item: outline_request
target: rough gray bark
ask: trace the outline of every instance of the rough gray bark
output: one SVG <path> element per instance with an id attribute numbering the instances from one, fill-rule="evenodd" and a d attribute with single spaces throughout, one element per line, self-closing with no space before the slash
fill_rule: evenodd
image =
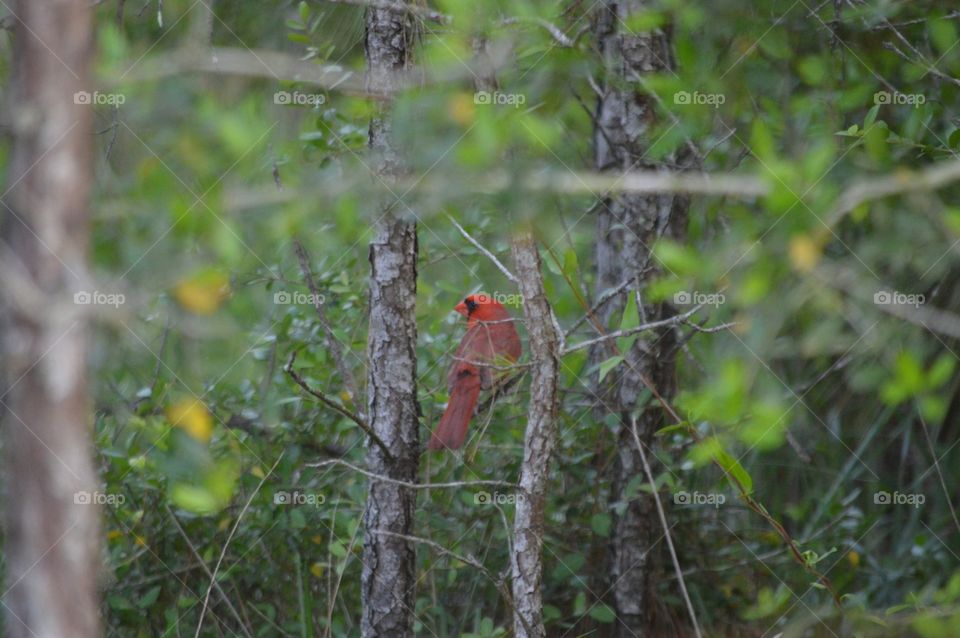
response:
<path id="1" fill-rule="evenodd" d="M 546 635 L 543 622 L 542 583 L 542 552 L 547 484 L 549 476 L 549 464 L 556 437 L 557 393 L 559 366 L 559 339 L 554 326 L 542 279 L 540 258 L 533 237 L 526 233 L 512 242 L 512 249 L 520 291 L 524 300 L 524 315 L 528 331 L 531 360 L 531 389 L 524 449 L 514 521 L 514 543 L 511 563 L 514 612 L 514 633 L 517 638 L 540 638 Z"/>
<path id="2" fill-rule="evenodd" d="M 13 148 L 8 177 L 10 188 L 2 209 L 5 277 L 17 276 L 32 302 L 6 289 L 2 329 L 6 395 L 2 396 L 4 447 L 6 593 L 2 601 L 6 611 L 4 635 L 16 638 L 90 638 L 99 635 L 97 594 L 98 554 L 98 515 L 96 505 L 77 503 L 77 495 L 94 492 L 96 484 L 91 456 L 90 417 L 86 385 L 87 323 L 78 313 L 64 312 L 83 285 L 77 277 L 85 274 L 89 232 L 88 198 L 92 175 L 90 107 L 74 104 L 74 93 L 87 89 L 88 67 L 93 44 L 89 0 L 21 1 L 15 5 L 14 66 L 12 116 Z"/>
<path id="3" fill-rule="evenodd" d="M 401 481 L 416 482 L 419 456 L 415 307 L 418 245 L 416 225 L 385 208 L 378 215 L 369 255 L 371 265 L 368 352 L 368 419 L 370 426 L 391 450 L 390 456 L 376 444 L 368 447 L 367 462 L 369 471 Z M 363 549 L 361 634 L 365 637 L 405 638 L 413 635 L 415 580 L 415 550 L 411 541 L 384 532 L 410 537 L 413 530 L 415 491 L 397 484 L 371 480 L 364 515 L 365 536 Z M 390 95 L 396 74 L 410 67 L 414 28 L 409 14 L 369 8 L 366 15 L 367 88 L 379 94 Z M 369 141 L 379 178 L 388 181 L 398 174 L 402 161 L 391 140 L 386 101 L 370 124 Z"/>
<path id="4" fill-rule="evenodd" d="M 624 33 L 622 26 L 632 13 L 649 8 L 643 0 L 605 0 L 596 15 L 596 42 L 605 70 L 595 118 L 595 168 L 603 171 L 670 170 L 670 166 L 642 160 L 650 141 L 648 133 L 655 118 L 655 100 L 641 89 L 638 78 L 673 66 L 669 31 L 659 30 L 640 34 Z M 650 252 L 658 237 L 682 238 L 685 232 L 688 199 L 684 196 L 657 194 L 622 194 L 605 198 L 598 205 L 596 250 L 596 294 L 630 280 L 630 290 L 611 298 L 597 313 L 604 330 L 616 329 L 629 294 L 643 289 L 647 281 L 660 275 L 660 266 Z M 663 410 L 654 398 L 639 406 L 644 375 L 665 399 L 675 394 L 675 341 L 671 327 L 650 335 L 637 338 L 622 364 L 595 387 L 602 400 L 600 413 L 615 412 L 620 416 L 610 502 L 621 502 L 623 489 L 633 477 L 644 475 L 640 457 L 629 427 L 629 412 L 642 407 L 637 420 L 639 438 L 646 446 L 652 442 L 654 432 L 663 425 Z M 616 519 L 610 547 L 612 597 L 621 636 L 655 635 L 657 622 L 651 590 L 659 564 L 655 552 L 661 531 L 652 497 L 641 492 Z M 667 305 L 642 302 L 640 308 L 642 321 L 655 321 L 673 314 Z M 592 349 L 591 358 L 595 364 L 615 354 L 612 341 Z"/>

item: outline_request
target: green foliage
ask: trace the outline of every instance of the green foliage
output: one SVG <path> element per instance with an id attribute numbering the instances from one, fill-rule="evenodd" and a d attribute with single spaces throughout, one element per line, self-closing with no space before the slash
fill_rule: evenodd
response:
<path id="1" fill-rule="evenodd" d="M 466 292 L 516 293 L 507 278 L 448 222 L 451 216 L 507 265 L 511 230 L 531 221 L 543 248 L 545 284 L 560 324 L 571 327 L 596 300 L 593 209 L 602 193 L 550 194 L 525 187 L 540 176 L 592 169 L 594 80 L 604 73 L 584 3 L 437 1 L 431 7 L 453 18 L 447 25 L 423 22 L 415 58 L 426 76 L 392 102 L 392 131 L 408 173 L 394 185 L 370 176 L 366 127 L 378 104 L 255 69 L 247 76 L 179 73 L 152 80 L 146 71 L 164 65 L 202 15 L 200 4 L 171 0 L 143 11 L 97 4 L 97 76 L 127 99 L 118 110 L 98 105 L 92 259 L 95 275 L 127 294 L 126 315 L 98 329 L 94 351 L 95 438 L 104 492 L 125 498 L 104 508 L 105 578 L 104 623 L 110 635 L 191 635 L 198 626 L 213 568 L 218 568 L 201 635 L 233 635 L 239 623 L 224 596 L 254 635 L 358 635 L 365 476 L 324 462 L 332 457 L 363 466 L 364 438 L 352 421 L 325 408 L 295 385 L 283 370 L 292 353 L 306 382 L 359 413 L 366 399 L 347 393 L 291 246 L 293 236 L 307 247 L 324 310 L 362 396 L 365 384 L 367 244 L 383 198 L 419 225 L 418 336 L 419 390 L 424 440 L 445 406 L 447 368 L 464 326 L 452 308 Z M 901 185 L 959 150 L 957 22 L 939 2 L 843 4 L 839 19 L 831 3 L 791 8 L 775 2 L 660 0 L 618 25 L 637 34 L 671 25 L 677 70 L 642 78 L 650 113 L 646 161 L 672 160 L 692 142 L 704 171 L 755 176 L 769 188 L 765 197 L 692 197 L 687 242 L 650 240 L 663 276 L 641 291 L 645 303 L 663 302 L 683 313 L 704 302 L 689 322 L 731 328 L 706 334 L 680 324 L 679 417 L 666 416 L 655 442 L 656 484 L 702 625 L 758 633 L 808 627 L 806 609 L 817 610 L 838 635 L 955 636 L 960 592 L 950 488 L 957 483 L 957 247 L 960 225 L 956 186 L 877 198 L 838 215 L 845 186 L 871 174 Z M 596 361 L 583 349 L 562 359 L 562 401 L 545 539 L 544 613 L 550 635 L 609 635 L 618 624 L 608 595 L 609 543 L 627 502 L 653 490 L 639 473 L 611 503 L 610 472 L 617 460 L 620 418 L 599 411 L 592 384 L 621 378 L 626 353 L 645 333 L 622 338 Z M 282 51 L 303 61 L 363 73 L 363 7 L 313 1 L 214 4 L 212 45 Z M 417 633 L 490 638 L 509 635 L 510 620 L 494 583 L 468 564 L 418 545 Z M 494 575 L 509 569 L 511 494 L 478 504 L 475 489 L 424 490 L 417 498 L 417 535 L 483 561 Z M 476 419 L 464 457 L 423 455 L 420 481 L 516 480 L 522 458 L 526 380 Z M 845 597 L 846 618 L 831 616 L 829 599 L 768 526 L 735 497 L 741 488 L 786 526 L 804 550 L 800 560 L 827 575 Z M 482 34 L 492 57 L 508 59 L 496 75 L 504 103 L 478 101 L 467 65 Z M 648 321 L 631 293 L 604 329 L 630 330 Z M 884 505 L 873 498 L 880 489 L 926 496 L 922 507 Z M 681 491 L 726 495 L 718 507 L 681 506 L 671 497 Z M 672 618 L 686 615 L 672 580 L 662 579 L 659 602 Z M 569 344 L 598 336 L 593 321 L 582 321 Z M 541 22 L 553 23 L 575 42 L 561 47 Z M 309 96 L 305 103 L 277 103 L 277 92 Z M 638 402 L 643 410 L 662 410 L 645 388 Z M 193 406 L 186 422 L 170 416 L 185 399 Z M 884 303 L 895 292 L 921 303 Z M 890 24 L 917 48 L 907 51 Z M 9 45 L 0 72 L 9 76 Z"/>

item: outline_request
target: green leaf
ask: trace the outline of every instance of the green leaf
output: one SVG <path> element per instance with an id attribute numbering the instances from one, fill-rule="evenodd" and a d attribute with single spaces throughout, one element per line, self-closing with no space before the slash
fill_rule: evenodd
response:
<path id="1" fill-rule="evenodd" d="M 601 363 L 599 369 L 599 380 L 602 381 L 608 373 L 623 361 L 624 357 L 621 355 L 616 355 L 618 356 L 611 357 Z"/>
<path id="2" fill-rule="evenodd" d="M 604 537 L 608 537 L 612 524 L 612 518 L 607 512 L 602 512 L 593 515 L 590 520 L 591 529 L 599 536 Z"/>
<path id="3" fill-rule="evenodd" d="M 144 609 L 153 605 L 157 601 L 162 587 L 158 585 L 148 590 L 140 599 L 137 604 L 139 608 Z"/>
<path id="4" fill-rule="evenodd" d="M 751 477 L 747 471 L 742 467 L 738 460 L 721 448 L 717 448 L 714 458 L 723 469 L 740 483 L 746 493 L 749 494 L 753 492 L 753 482 Z"/>
<path id="5" fill-rule="evenodd" d="M 590 617 L 602 623 L 613 623 L 616 619 L 616 615 L 612 608 L 604 604 L 597 604 L 589 612 Z"/>

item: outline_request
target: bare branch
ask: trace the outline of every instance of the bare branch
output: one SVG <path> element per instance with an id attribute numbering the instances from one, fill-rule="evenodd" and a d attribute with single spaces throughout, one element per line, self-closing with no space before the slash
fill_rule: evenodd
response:
<path id="1" fill-rule="evenodd" d="M 451 222 L 469 242 L 479 250 L 494 263 L 497 267 L 512 283 L 517 284 L 518 280 L 502 263 L 499 259 L 483 246 L 474 238 L 451 216 L 447 215 Z"/>
<path id="2" fill-rule="evenodd" d="M 695 612 L 687 590 L 683 574 L 673 542 L 671 533 L 652 471 L 647 459 L 643 445 L 638 435 L 635 416 L 631 415 L 630 420 L 631 433 L 635 442 L 641 459 L 645 474 L 650 485 L 652 496 L 655 502 L 659 518 L 664 531 L 664 535 L 675 571 L 677 576 L 680 589 L 697 638 L 702 636 Z"/>
<path id="3" fill-rule="evenodd" d="M 325 344 L 332 356 L 341 378 L 349 393 L 354 404 L 358 405 L 359 393 L 351 371 L 345 361 L 343 346 L 334 334 L 333 329 L 327 317 L 321 301 L 322 297 L 319 292 L 312 275 L 309 257 L 305 249 L 298 240 L 294 240 L 294 248 L 297 255 L 302 273 L 312 297 L 314 307 L 325 336 Z M 358 415 L 363 418 L 363 414 L 361 410 Z"/>
<path id="4" fill-rule="evenodd" d="M 357 424 L 384 452 L 388 457 L 394 458 L 389 448 L 373 430 L 363 418 L 350 411 L 341 404 L 333 400 L 321 391 L 311 387 L 293 368 L 297 353 L 294 349 L 284 370 L 301 388 L 319 400 L 328 407 Z"/>
<path id="5" fill-rule="evenodd" d="M 568 347 L 562 351 L 561 357 L 579 350 L 585 349 L 597 344 L 614 339 L 631 335 L 640 332 L 673 325 L 684 323 L 703 306 L 698 305 L 688 311 L 665 319 L 647 323 L 631 328 L 608 333 L 599 337 L 587 340 Z"/>
<path id="6" fill-rule="evenodd" d="M 558 27 L 545 19 L 537 17 L 511 17 L 501 21 L 501 25 L 513 25 L 525 23 L 530 23 L 535 24 L 545 29 L 559 46 L 566 48 L 575 47 L 576 41 L 568 36 Z M 585 30 L 581 30 L 577 35 L 581 35 Z"/>
<path id="7" fill-rule="evenodd" d="M 439 489 L 469 487 L 502 487 L 516 489 L 518 485 L 503 481 L 491 480 L 461 481 L 438 483 L 416 483 L 390 478 L 384 475 L 374 473 L 339 459 L 332 459 L 318 463 L 306 464 L 307 467 L 319 468 L 334 465 L 344 466 L 356 472 L 373 479 L 411 489 Z"/>
<path id="8" fill-rule="evenodd" d="M 219 570 L 229 546 L 245 514 L 253 500 L 267 480 L 271 475 L 284 456 L 285 452 L 281 452 L 274 464 L 261 480 L 253 491 L 237 517 L 233 527 L 224 543 L 219 557 L 214 569 L 210 580 L 210 584 L 207 588 L 198 624 L 194 638 L 198 638 L 200 634 L 209 601 L 210 594 L 213 588 Z"/>

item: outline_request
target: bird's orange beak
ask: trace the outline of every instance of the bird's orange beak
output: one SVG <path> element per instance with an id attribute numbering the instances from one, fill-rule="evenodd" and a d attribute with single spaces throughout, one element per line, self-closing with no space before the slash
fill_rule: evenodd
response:
<path id="1" fill-rule="evenodd" d="M 466 304 L 463 302 L 458 303 L 453 309 L 464 316 L 468 316 L 468 310 Z"/>

